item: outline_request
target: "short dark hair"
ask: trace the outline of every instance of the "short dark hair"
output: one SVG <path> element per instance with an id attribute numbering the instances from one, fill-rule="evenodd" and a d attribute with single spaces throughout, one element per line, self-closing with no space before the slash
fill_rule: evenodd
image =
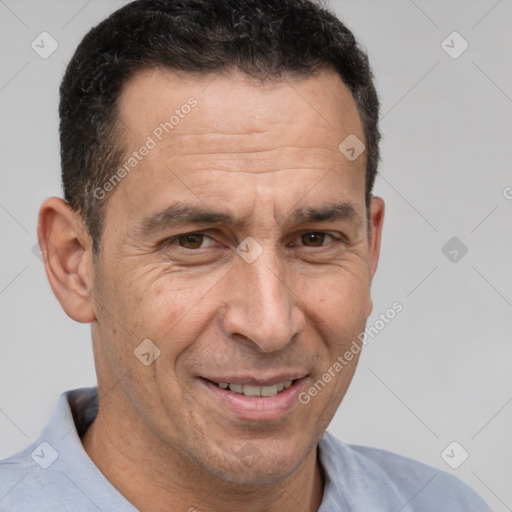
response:
<path id="1" fill-rule="evenodd" d="M 122 146 L 117 116 L 119 99 L 124 85 L 139 70 L 156 67 L 193 74 L 238 70 L 257 80 L 277 79 L 285 73 L 298 77 L 306 77 L 324 69 L 336 70 L 353 95 L 364 129 L 366 152 L 365 201 L 368 208 L 378 166 L 380 135 L 378 125 L 379 103 L 366 53 L 361 49 L 350 30 L 330 11 L 311 0 L 138 0 L 120 8 L 86 34 L 69 63 L 60 87 L 60 129 L 62 180 L 65 199 L 82 217 L 93 241 L 93 254 L 99 253 L 106 200 L 98 201 L 92 191 L 104 184 L 121 163 L 125 150 Z"/>

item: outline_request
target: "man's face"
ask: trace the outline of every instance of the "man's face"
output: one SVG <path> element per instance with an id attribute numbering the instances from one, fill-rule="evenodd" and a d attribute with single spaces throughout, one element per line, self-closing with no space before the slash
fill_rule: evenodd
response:
<path id="1" fill-rule="evenodd" d="M 298 400 L 299 393 L 307 391 L 358 338 L 371 311 L 370 282 L 377 262 L 382 204 L 375 199 L 371 211 L 372 237 L 369 241 L 364 198 L 365 182 L 365 154 L 351 162 L 337 147 L 351 133 L 364 140 L 362 127 L 352 95 L 335 72 L 324 72 L 315 77 L 257 85 L 248 83 L 238 74 L 184 78 L 168 72 L 149 70 L 137 74 L 127 85 L 120 100 L 120 123 L 125 134 L 126 160 L 138 150 L 137 163 L 110 194 L 100 252 L 95 272 L 93 337 L 100 389 L 108 415 L 130 418 L 134 435 L 158 440 L 158 450 L 167 449 L 220 478 L 238 482 L 264 483 L 282 479 L 300 466 L 320 438 L 344 396 L 357 365 L 357 356 L 305 405 Z M 148 338 L 161 352 L 151 365 L 147 349 L 136 348 Z M 174 114 L 171 127 L 161 127 Z M 145 144 L 149 151 L 138 151 Z"/>

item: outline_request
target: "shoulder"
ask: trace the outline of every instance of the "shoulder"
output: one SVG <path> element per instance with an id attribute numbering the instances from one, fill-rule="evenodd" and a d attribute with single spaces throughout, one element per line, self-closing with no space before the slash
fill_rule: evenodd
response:
<path id="1" fill-rule="evenodd" d="M 81 429 L 86 427 L 85 421 L 92 421 L 92 417 L 83 419 L 78 407 L 81 403 L 90 404 L 96 388 L 81 389 L 64 392 L 60 397 L 48 424 L 38 438 L 25 449 L 5 459 L 0 461 L 0 511 L 19 512 L 48 511 L 57 512 L 69 510 L 68 503 L 73 502 L 73 509 L 77 512 L 88 509 L 80 505 L 75 507 L 76 497 L 81 498 L 73 479 L 79 474 L 80 484 L 98 481 L 98 472 L 83 450 L 74 418 L 81 421 Z M 93 408 L 83 406 L 84 411 L 94 413 Z"/>
<path id="2" fill-rule="evenodd" d="M 43 479 L 38 474 L 39 466 L 33 461 L 34 452 L 37 446 L 31 445 L 28 448 L 5 459 L 0 461 L 0 512 L 10 510 L 23 511 L 44 504 L 46 492 Z"/>
<path id="3" fill-rule="evenodd" d="M 385 508 L 383 504 L 412 512 L 419 512 L 435 510 L 443 510 L 471 512 L 487 512 L 491 510 L 473 490 L 459 479 L 443 471 L 406 457 L 376 448 L 345 444 L 326 432 L 319 445 L 322 462 L 325 470 L 332 482 L 333 490 L 348 497 L 346 501 L 352 510 L 364 510 L 360 503 L 364 502 L 367 510 L 372 510 L 371 506 Z"/>

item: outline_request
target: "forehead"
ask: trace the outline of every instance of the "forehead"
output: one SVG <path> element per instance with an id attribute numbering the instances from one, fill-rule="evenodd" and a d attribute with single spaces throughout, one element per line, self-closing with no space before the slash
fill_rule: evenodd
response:
<path id="1" fill-rule="evenodd" d="M 337 138 L 345 133 L 354 133 L 363 139 L 363 132 L 357 108 L 350 91 L 335 71 L 328 69 L 306 78 L 295 78 L 285 75 L 280 79 L 261 81 L 252 79 L 237 70 L 222 74 L 215 73 L 198 75 L 186 74 L 155 68 L 139 71 L 125 85 L 119 103 L 119 118 L 122 127 L 128 130 L 128 142 L 135 143 L 171 119 L 174 113 L 178 119 L 173 119 L 172 137 L 165 137 L 163 145 L 167 146 L 188 135 L 202 135 L 205 142 L 209 136 L 217 136 L 215 144 L 221 143 L 219 150 L 235 151 L 239 146 L 234 138 L 226 139 L 228 146 L 224 147 L 219 139 L 221 135 L 251 134 L 255 135 L 266 134 L 272 131 L 279 132 L 280 138 L 305 148 L 319 143 L 327 133 Z M 197 100 L 197 106 L 188 114 L 187 103 Z M 330 148 L 333 141 L 329 138 L 324 140 L 324 147 Z M 193 120 L 182 123 L 184 114 Z M 245 140 L 240 139 L 240 147 L 244 146 Z M 181 139 L 180 146 L 187 141 Z M 303 130 L 307 124 L 307 133 Z"/>
<path id="2" fill-rule="evenodd" d="M 350 135 L 364 141 L 363 129 L 356 105 L 349 90 L 335 71 L 327 70 L 306 78 L 298 79 L 284 76 L 278 81 L 256 82 L 237 72 L 193 76 L 157 69 L 140 71 L 126 84 L 119 102 L 119 119 L 126 155 L 125 164 L 131 158 L 133 166 L 126 166 L 125 178 L 115 188 L 111 201 L 118 214 L 124 207 L 127 218 L 147 217 L 148 210 L 162 209 L 179 199 L 182 203 L 185 197 L 211 205 L 220 201 L 231 206 L 248 206 L 249 195 L 252 208 L 278 199 L 287 207 L 307 192 L 312 202 L 329 191 L 327 202 L 333 203 L 341 199 L 364 202 L 365 155 L 352 162 L 339 151 L 338 146 Z M 235 190 L 239 193 L 236 200 L 232 197 Z"/>

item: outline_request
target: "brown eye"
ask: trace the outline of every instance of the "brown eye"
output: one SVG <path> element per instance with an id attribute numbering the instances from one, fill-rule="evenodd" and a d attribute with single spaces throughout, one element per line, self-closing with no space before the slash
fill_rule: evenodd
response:
<path id="1" fill-rule="evenodd" d="M 189 234 L 185 235 L 182 235 L 177 239 L 180 246 L 189 249 L 195 249 L 200 248 L 203 241 L 204 235 L 198 234 Z"/>
<path id="2" fill-rule="evenodd" d="M 214 239 L 205 234 L 197 232 L 191 232 L 178 235 L 167 239 L 162 242 L 162 246 L 168 249 L 176 248 L 176 246 L 189 250 L 206 249 L 204 248 L 213 247 L 217 245 Z"/>
<path id="3" fill-rule="evenodd" d="M 313 233 L 308 233 L 301 236 L 302 241 L 304 245 L 311 247 L 317 247 L 322 246 L 325 239 L 326 234 L 325 233 L 317 232 L 311 232 Z"/>

